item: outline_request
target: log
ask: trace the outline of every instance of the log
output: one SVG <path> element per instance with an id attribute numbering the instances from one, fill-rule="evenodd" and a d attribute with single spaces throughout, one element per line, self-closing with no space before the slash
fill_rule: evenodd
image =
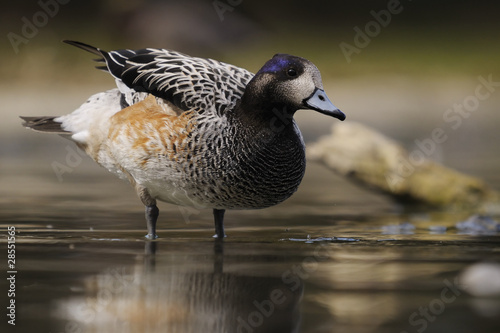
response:
<path id="1" fill-rule="evenodd" d="M 333 125 L 331 134 L 323 137 L 308 147 L 308 159 L 315 161 L 319 161 L 336 172 L 368 187 L 388 194 L 398 199 L 408 199 L 438 207 L 449 206 L 469 209 L 483 207 L 496 208 L 500 207 L 500 194 L 490 188 L 481 180 L 446 167 L 426 158 L 422 151 L 409 152 L 400 144 L 394 140 L 360 123 L 350 122 Z"/>

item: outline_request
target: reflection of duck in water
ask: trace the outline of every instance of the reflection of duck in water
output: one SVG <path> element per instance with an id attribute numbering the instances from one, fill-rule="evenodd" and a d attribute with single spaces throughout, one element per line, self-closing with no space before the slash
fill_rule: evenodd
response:
<path id="1" fill-rule="evenodd" d="M 243 268 L 239 262 L 232 264 L 222 262 L 223 251 L 222 246 L 231 246 L 231 251 L 238 251 L 237 244 L 233 249 L 231 244 L 216 244 L 214 256 L 211 248 L 203 247 L 194 252 L 173 250 L 177 253 L 158 254 L 153 258 L 154 264 L 136 266 L 134 272 L 122 267 L 109 270 L 88 280 L 86 287 L 88 295 L 64 301 L 61 306 L 63 317 L 86 332 L 159 332 L 206 333 L 289 332 L 298 332 L 300 320 L 299 306 L 303 287 L 302 283 L 285 283 L 281 277 L 282 269 L 270 273 L 265 257 L 256 256 L 251 267 Z M 255 272 L 256 262 L 263 262 L 263 272 Z M 213 260 L 207 265 L 206 256 L 213 256 Z"/>
<path id="2" fill-rule="evenodd" d="M 299 109 L 311 109 L 344 121 L 345 115 L 330 102 L 323 89 L 320 73 L 314 64 L 304 58 L 283 54 L 274 55 L 255 75 L 241 68 L 209 59 L 195 58 L 176 52 L 161 49 L 123 50 L 108 52 L 82 43 L 69 41 L 68 43 L 96 54 L 105 65 L 101 67 L 116 78 L 117 88 L 91 96 L 87 102 L 71 114 L 59 117 L 23 117 L 25 126 L 39 131 L 56 133 L 71 139 L 99 164 L 133 185 L 145 206 L 149 238 L 156 238 L 156 223 L 159 212 L 155 200 L 198 208 L 213 208 L 217 238 L 224 237 L 223 218 L 226 209 L 253 209 L 269 207 L 285 200 L 297 190 L 305 171 L 305 149 L 301 134 L 292 116 Z"/>

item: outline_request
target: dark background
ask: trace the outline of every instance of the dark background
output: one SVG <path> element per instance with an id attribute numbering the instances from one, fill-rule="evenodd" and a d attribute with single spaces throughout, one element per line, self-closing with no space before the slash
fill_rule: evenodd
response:
<path id="1" fill-rule="evenodd" d="M 353 45 L 356 25 L 364 30 L 365 25 L 374 19 L 371 13 L 387 9 L 389 1 L 323 1 L 319 0 L 299 1 L 229 1 L 237 6 L 231 6 L 224 0 L 218 1 L 233 8 L 224 12 L 222 21 L 215 7 L 215 1 L 119 1 L 115 0 L 97 1 L 72 1 L 59 5 L 58 11 L 27 44 L 21 44 L 17 55 L 6 36 L 2 41 L 2 74 L 10 77 L 43 76 L 45 71 L 28 73 L 22 70 L 22 66 L 41 67 L 55 66 L 69 71 L 76 60 L 88 59 L 88 55 L 83 55 L 60 43 L 64 39 L 80 40 L 106 49 L 156 47 L 174 49 L 195 55 L 215 58 L 232 62 L 236 59 L 254 71 L 275 52 L 288 52 L 312 58 L 321 64 L 330 62 L 330 66 L 323 70 L 328 74 L 345 75 L 362 74 L 373 71 L 379 72 L 396 71 L 400 73 L 438 73 L 458 70 L 476 72 L 481 68 L 488 67 L 489 71 L 498 71 L 498 47 L 500 5 L 496 2 L 401 0 L 401 13 L 392 15 L 391 20 L 360 54 L 354 54 L 348 67 L 339 45 L 342 41 Z M 12 2 L 2 8 L 0 15 L 3 36 L 11 32 L 21 35 L 23 16 L 30 20 L 42 9 L 38 1 Z"/>

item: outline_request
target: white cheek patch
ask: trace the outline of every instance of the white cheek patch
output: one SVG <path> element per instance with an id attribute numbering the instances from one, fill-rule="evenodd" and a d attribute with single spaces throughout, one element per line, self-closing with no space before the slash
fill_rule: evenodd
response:
<path id="1" fill-rule="evenodd" d="M 306 71 L 299 77 L 292 81 L 293 89 L 293 98 L 297 103 L 301 103 L 305 99 L 312 95 L 316 88 L 316 86 L 311 75 Z"/>

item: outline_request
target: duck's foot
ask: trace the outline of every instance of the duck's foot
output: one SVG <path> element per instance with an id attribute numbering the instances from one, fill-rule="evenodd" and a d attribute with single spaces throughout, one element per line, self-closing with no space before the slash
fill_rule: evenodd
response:
<path id="1" fill-rule="evenodd" d="M 213 209 L 214 220 L 215 224 L 215 230 L 216 234 L 212 237 L 215 238 L 222 239 L 226 236 L 224 231 L 224 227 L 223 223 L 225 210 L 223 209 Z"/>

